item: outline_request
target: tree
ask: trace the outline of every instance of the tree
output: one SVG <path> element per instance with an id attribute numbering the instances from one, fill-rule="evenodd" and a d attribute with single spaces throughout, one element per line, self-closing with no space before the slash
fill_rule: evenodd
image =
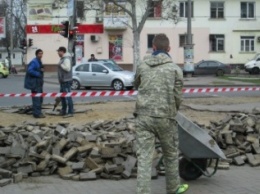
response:
<path id="1" fill-rule="evenodd" d="M 118 7 L 120 9 L 117 11 L 122 11 L 126 13 L 129 17 L 131 22 L 126 24 L 130 28 L 132 29 L 133 35 L 133 69 L 134 73 L 136 71 L 136 67 L 140 60 L 140 36 L 143 29 L 146 21 L 149 17 L 150 13 L 154 10 L 154 2 L 161 3 L 161 12 L 164 12 L 161 18 L 164 19 L 174 19 L 176 22 L 176 15 L 172 14 L 172 9 L 175 5 L 175 0 L 156 0 L 158 1 L 152 0 L 123 0 L 125 1 L 119 0 L 98 0 L 100 1 L 94 0 L 89 0 L 85 5 L 85 10 L 87 11 L 94 10 L 99 11 L 102 13 L 105 11 L 104 6 L 105 8 L 104 4 L 112 3 Z M 124 3 L 126 4 L 122 4 L 122 2 Z"/>
<path id="2" fill-rule="evenodd" d="M 10 34 L 11 28 L 13 31 L 13 38 L 12 36 L 13 42 L 13 46 L 14 48 L 20 46 L 20 42 L 24 39 L 26 38 L 26 34 L 25 27 L 27 21 L 26 10 L 26 1 L 22 0 L 13 0 L 13 9 L 11 6 L 11 1 L 9 0 L 2 0 L 2 4 L 0 6 L 1 12 L 1 16 L 4 16 L 6 19 L 6 38 L 2 39 L 0 43 L 1 43 L 2 46 L 6 47 L 7 51 L 10 57 L 10 47 L 11 45 L 10 41 L 11 39 Z M 13 17 L 13 23 L 9 22 L 10 20 L 11 22 L 11 17 Z"/>

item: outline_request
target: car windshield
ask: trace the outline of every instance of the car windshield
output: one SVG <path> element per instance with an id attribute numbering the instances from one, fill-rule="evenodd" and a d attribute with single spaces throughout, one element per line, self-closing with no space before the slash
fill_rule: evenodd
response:
<path id="1" fill-rule="evenodd" d="M 105 62 L 104 65 L 108 68 L 113 71 L 123 71 L 123 69 L 116 65 L 112 63 L 109 63 Z"/>

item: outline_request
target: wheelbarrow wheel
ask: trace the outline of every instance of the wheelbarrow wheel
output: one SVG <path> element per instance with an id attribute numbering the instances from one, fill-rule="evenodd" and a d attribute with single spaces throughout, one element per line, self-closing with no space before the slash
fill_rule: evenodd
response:
<path id="1" fill-rule="evenodd" d="M 183 157 L 179 162 L 179 174 L 181 178 L 187 181 L 195 180 L 201 176 L 203 174 L 201 170 L 205 171 L 207 167 L 207 159 L 191 159 L 191 161 L 190 161 Z M 195 162 L 196 166 L 194 164 Z"/>

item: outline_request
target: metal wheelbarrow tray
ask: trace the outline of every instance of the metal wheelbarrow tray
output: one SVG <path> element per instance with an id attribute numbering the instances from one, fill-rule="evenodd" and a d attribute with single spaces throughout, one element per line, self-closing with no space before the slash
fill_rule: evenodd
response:
<path id="1" fill-rule="evenodd" d="M 179 169 L 180 177 L 186 180 L 194 180 L 203 175 L 209 177 L 213 176 L 217 170 L 219 159 L 226 159 L 224 154 L 217 144 L 207 132 L 207 131 L 201 128 L 187 118 L 182 114 L 178 113 L 176 117 L 176 121 L 178 122 L 179 140 L 179 148 L 183 156 L 179 162 Z M 213 159 L 216 159 L 216 161 L 213 172 L 210 173 L 207 169 L 211 164 Z"/>

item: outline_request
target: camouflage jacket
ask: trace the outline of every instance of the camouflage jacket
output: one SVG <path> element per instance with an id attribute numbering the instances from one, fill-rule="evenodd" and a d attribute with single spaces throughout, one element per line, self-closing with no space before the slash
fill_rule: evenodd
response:
<path id="1" fill-rule="evenodd" d="M 135 86 L 138 90 L 138 93 L 136 105 L 135 114 L 144 115 L 154 117 L 171 118 L 175 118 L 176 115 L 182 101 L 183 74 L 181 69 L 177 65 L 173 63 L 171 58 L 167 54 L 163 53 L 159 53 L 159 54 L 155 56 L 153 55 L 145 57 L 143 61 L 138 65 L 136 74 L 135 79 Z"/>

